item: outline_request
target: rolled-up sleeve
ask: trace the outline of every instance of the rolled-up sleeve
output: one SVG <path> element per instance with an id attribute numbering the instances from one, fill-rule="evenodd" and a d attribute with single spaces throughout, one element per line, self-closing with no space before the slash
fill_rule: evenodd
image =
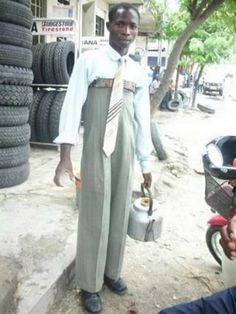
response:
<path id="1" fill-rule="evenodd" d="M 62 108 L 60 116 L 59 131 L 59 136 L 53 141 L 60 144 L 64 143 L 71 144 L 75 144 L 78 139 L 78 131 L 80 123 L 81 118 L 81 114 L 82 108 L 87 96 L 89 82 L 88 77 L 85 57 L 82 55 L 77 61 L 75 65 L 71 76 Z"/>
<path id="2" fill-rule="evenodd" d="M 151 139 L 150 122 L 150 104 L 148 88 L 148 84 L 145 82 L 143 82 L 142 85 L 137 87 L 135 92 L 134 99 L 134 110 L 136 125 L 136 138 L 135 136 L 136 144 L 136 154 L 141 167 L 143 173 L 151 172 L 151 165 L 150 161 L 153 159 L 151 155 L 153 148 Z"/>

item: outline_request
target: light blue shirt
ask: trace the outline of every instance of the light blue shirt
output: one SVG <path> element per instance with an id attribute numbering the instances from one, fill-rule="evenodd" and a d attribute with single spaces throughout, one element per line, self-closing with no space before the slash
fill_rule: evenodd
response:
<path id="1" fill-rule="evenodd" d="M 70 80 L 62 109 L 60 118 L 59 131 L 59 136 L 53 141 L 56 143 L 63 144 L 61 143 L 76 144 L 78 137 L 78 129 L 80 124 L 82 107 L 86 99 L 89 85 L 95 80 L 99 78 L 112 79 L 118 66 L 118 61 L 122 56 L 109 45 L 101 49 L 89 51 L 82 54 L 75 64 Z M 127 56 L 125 56 L 124 79 L 135 83 L 136 89 L 134 96 L 134 112 L 136 136 L 136 154 L 140 164 L 143 173 L 151 172 L 150 164 L 152 148 L 152 144 L 150 130 L 150 108 L 148 84 L 146 74 L 139 65 Z"/>

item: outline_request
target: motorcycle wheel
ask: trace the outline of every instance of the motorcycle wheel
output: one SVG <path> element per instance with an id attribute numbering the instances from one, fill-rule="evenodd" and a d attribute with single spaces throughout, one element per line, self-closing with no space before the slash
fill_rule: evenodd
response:
<path id="1" fill-rule="evenodd" d="M 222 265 L 222 255 L 223 249 L 221 248 L 220 241 L 220 232 L 221 226 L 214 226 L 210 225 L 207 230 L 206 235 L 206 243 L 209 250 L 211 254 L 216 261 L 219 265 Z"/>

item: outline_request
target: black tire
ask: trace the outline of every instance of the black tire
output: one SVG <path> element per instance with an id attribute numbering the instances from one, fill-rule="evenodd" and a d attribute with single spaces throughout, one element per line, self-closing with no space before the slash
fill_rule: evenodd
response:
<path id="1" fill-rule="evenodd" d="M 43 80 L 45 84 L 56 84 L 56 80 L 54 72 L 54 59 L 55 49 L 58 43 L 56 42 L 50 42 L 52 43 L 45 44 L 42 53 L 42 72 Z"/>
<path id="2" fill-rule="evenodd" d="M 37 45 L 32 47 L 33 59 L 32 65 L 32 69 L 34 76 L 34 83 L 37 84 L 43 84 L 44 82 L 42 72 L 42 55 L 44 47 L 44 44 L 39 44 Z"/>
<path id="3" fill-rule="evenodd" d="M 28 144 L 24 145 L 18 146 L 15 147 L 3 148 L 0 149 L 0 168 L 8 168 L 18 166 L 26 163 L 27 161 L 28 163 L 30 152 L 30 145 Z"/>
<path id="4" fill-rule="evenodd" d="M 24 124 L 26 125 L 18 126 L 4 127 L 0 127 L 0 147 L 10 147 L 15 146 L 24 145 L 28 143 L 30 138 L 30 128 L 29 124 Z"/>
<path id="5" fill-rule="evenodd" d="M 174 112 L 178 110 L 181 104 L 181 101 L 177 99 L 174 99 L 170 100 L 167 104 L 167 109 Z"/>
<path id="6" fill-rule="evenodd" d="M 206 235 L 206 243 L 209 250 L 211 254 L 218 264 L 221 265 L 222 263 L 222 250 L 220 249 L 221 247 L 219 241 L 220 236 L 220 232 L 221 226 L 214 226 L 210 225 L 207 230 Z"/>
<path id="7" fill-rule="evenodd" d="M 1 28 L 0 37 L 0 43 L 7 44 L 31 49 L 32 43 L 32 35 L 30 29 L 21 26 L 3 22 L 0 21 L 0 30 Z"/>
<path id="8" fill-rule="evenodd" d="M 184 102 L 184 104 L 188 101 L 188 97 L 187 97 L 186 93 L 185 93 L 181 90 L 177 90 L 176 93 L 177 95 L 177 99 L 182 101 L 183 104 Z"/>
<path id="9" fill-rule="evenodd" d="M 18 166 L 9 168 L 1 169 L 0 170 L 0 188 L 3 188 L 15 186 L 20 184 L 26 181 L 29 175 L 30 170 L 29 163 L 25 163 L 25 164 Z"/>
<path id="10" fill-rule="evenodd" d="M 4 22 L 7 22 L 23 26 L 30 29 L 32 24 L 32 20 L 33 16 L 31 11 L 30 8 L 26 7 L 26 6 L 19 3 L 7 0 L 1 0 L 0 3 L 0 20 Z"/>
<path id="11" fill-rule="evenodd" d="M 4 84 L 21 85 L 31 85 L 33 80 L 33 73 L 31 69 L 19 67 L 3 65 L 0 64 L 0 84 Z"/>
<path id="12" fill-rule="evenodd" d="M 33 92 L 32 87 L 28 86 L 24 86 L 8 85 L 1 84 L 0 87 L 0 105 L 19 106 L 30 106 L 32 102 L 33 98 Z"/>
<path id="13" fill-rule="evenodd" d="M 49 121 L 49 126 L 50 142 L 54 142 L 52 141 L 58 136 L 59 132 L 59 127 L 60 115 L 66 92 L 58 92 L 55 97 L 52 105 L 50 110 Z"/>
<path id="14" fill-rule="evenodd" d="M 16 126 L 26 124 L 28 121 L 29 115 L 29 111 L 28 107 L 24 107 L 8 106 L 0 106 L 0 125 L 1 127 L 6 126 Z"/>
<path id="15" fill-rule="evenodd" d="M 151 134 L 152 142 L 156 152 L 158 159 L 162 161 L 167 159 L 168 157 L 168 156 L 160 138 L 160 136 L 158 130 L 158 126 L 157 122 L 152 121 L 151 124 Z"/>
<path id="16" fill-rule="evenodd" d="M 197 104 L 197 107 L 200 111 L 205 112 L 210 114 L 214 114 L 215 113 L 215 109 L 212 108 L 206 105 Z"/>
<path id="17" fill-rule="evenodd" d="M 33 95 L 33 100 L 31 108 L 30 107 L 29 123 L 31 127 L 31 139 L 29 140 L 36 142 L 38 141 L 38 136 L 36 128 L 36 118 L 39 105 L 41 100 L 45 94 L 46 92 L 43 90 L 39 90 L 41 91 L 36 91 Z"/>
<path id="18" fill-rule="evenodd" d="M 74 64 L 75 54 L 75 46 L 74 42 L 70 41 L 67 41 L 63 42 L 58 42 L 56 48 L 55 47 L 54 62 L 54 71 L 57 85 L 58 84 L 68 84 L 70 76 L 72 72 Z"/>
<path id="19" fill-rule="evenodd" d="M 31 68 L 32 62 L 32 51 L 29 49 L 21 47 L 17 47 L 12 45 L 1 44 L 0 47 L 0 64 L 5 65 L 16 66 L 20 67 Z"/>
<path id="20" fill-rule="evenodd" d="M 40 142 L 46 143 L 50 143 L 49 124 L 49 119 L 50 109 L 54 100 L 56 93 L 55 91 L 50 91 L 45 94 L 41 100 L 37 113 L 36 118 L 36 128 L 37 136 Z"/>

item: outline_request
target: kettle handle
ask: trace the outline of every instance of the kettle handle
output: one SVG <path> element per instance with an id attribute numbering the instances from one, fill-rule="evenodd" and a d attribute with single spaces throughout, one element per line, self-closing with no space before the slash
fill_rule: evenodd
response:
<path id="1" fill-rule="evenodd" d="M 144 183 L 142 183 L 141 186 L 142 197 L 146 197 L 147 196 L 145 192 L 145 188 L 148 193 L 149 203 L 148 217 L 149 215 L 150 217 L 153 213 L 153 201 L 152 194 L 149 188 L 144 186 Z"/>

